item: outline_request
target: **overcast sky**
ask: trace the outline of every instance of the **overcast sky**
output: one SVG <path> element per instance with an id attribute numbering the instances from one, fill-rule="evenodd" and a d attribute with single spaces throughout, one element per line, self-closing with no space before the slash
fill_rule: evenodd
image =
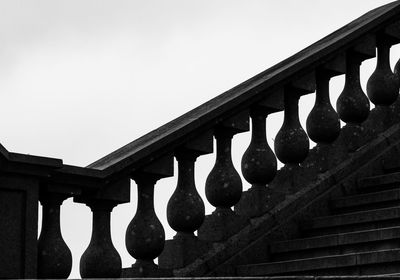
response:
<path id="1" fill-rule="evenodd" d="M 333 1 L 311 0 L 304 1 L 290 0 L 255 0 L 247 1 L 227 0 L 191 1 L 187 0 L 105 1 L 100 0 L 36 1 L 0 0 L 0 89 L 4 105 L 0 111 L 1 123 L 1 143 L 11 151 L 61 158 L 68 164 L 84 166 L 245 80 L 292 54 L 372 8 L 392 1 L 366 0 L 337 0 Z"/>
<path id="2" fill-rule="evenodd" d="M 371 9 L 393 1 L 375 0 L 261 0 L 196 0 L 152 0 L 134 1 L 100 0 L 36 1 L 0 0 L 0 90 L 2 98 L 0 130 L 0 141 L 9 151 L 60 158 L 67 164 L 85 166 L 90 163 L 240 83 L 291 55 Z M 90 240 L 90 213 L 87 208 L 67 202 L 63 208 L 63 233 L 75 256 L 73 277 L 78 277 L 78 258 Z M 124 232 L 137 204 L 133 197 L 133 204 L 118 207 L 113 213 L 113 238 L 126 267 L 133 262 L 124 248 Z M 170 238 L 172 234 L 165 222 L 165 200 L 157 210 Z M 177 178 L 166 180 L 172 193 Z M 204 179 L 198 181 L 200 193 Z M 78 223 L 75 217 L 78 212 L 81 218 Z M 79 224 L 79 232 L 73 226 Z"/>

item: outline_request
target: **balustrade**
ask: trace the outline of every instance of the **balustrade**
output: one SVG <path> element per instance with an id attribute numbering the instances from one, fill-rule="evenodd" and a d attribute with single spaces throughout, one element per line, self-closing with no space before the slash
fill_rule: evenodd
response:
<path id="1" fill-rule="evenodd" d="M 70 274 L 72 262 L 71 252 L 62 237 L 60 226 L 60 206 L 67 197 L 73 197 L 75 202 L 84 203 L 93 211 L 92 238 L 80 261 L 81 276 L 86 278 L 149 277 L 172 276 L 172 269 L 185 267 L 212 248 L 212 242 L 223 242 L 243 228 L 249 218 L 258 217 L 266 213 L 271 207 L 270 197 L 272 189 L 283 188 L 282 182 L 286 180 L 300 188 L 311 173 L 315 176 L 346 157 L 341 155 L 327 163 L 316 163 L 326 166 L 317 172 L 304 162 L 309 154 L 310 139 L 317 143 L 317 148 L 327 152 L 333 146 L 335 150 L 339 144 L 348 152 L 347 139 L 367 127 L 362 125 L 370 116 L 370 101 L 380 108 L 387 108 L 398 98 L 400 63 L 395 64 L 394 74 L 389 65 L 390 46 L 400 41 L 399 24 L 388 21 L 380 28 L 368 18 L 369 26 L 362 21 L 353 23 L 338 35 L 334 33 L 312 47 L 269 70 L 157 130 L 120 149 L 86 168 L 69 167 L 56 160 L 45 161 L 9 154 L 0 147 L 1 170 L 5 175 L 0 178 L 0 182 L 7 186 L 12 185 L 29 196 L 29 202 L 4 187 L 0 188 L 16 203 L 33 211 L 39 198 L 43 208 L 42 230 L 36 246 L 30 246 L 31 253 L 23 264 L 0 268 L 1 276 L 14 277 L 66 278 Z M 137 260 L 131 267 L 122 269 L 120 256 L 112 243 L 110 228 L 111 213 L 115 206 L 129 201 L 130 178 L 137 183 L 137 210 L 126 231 L 126 249 Z M 154 210 L 154 194 L 156 182 L 163 178 L 173 176 L 173 157 L 178 161 L 177 186 L 167 205 L 167 221 L 176 234 L 172 240 L 165 241 L 165 231 Z M 210 215 L 205 215 L 205 205 L 196 188 L 195 179 L 195 162 L 198 157 L 213 152 L 213 136 L 216 143 L 216 156 L 215 163 L 206 180 L 205 193 L 208 201 L 216 210 Z M 242 157 L 241 173 L 252 188 L 244 192 L 241 178 L 232 161 L 232 140 L 235 135 L 249 130 L 249 116 L 252 124 L 250 143 Z M 267 119 L 269 114 L 284 110 L 283 125 L 275 137 L 274 154 L 267 142 Z M 302 127 L 299 119 L 299 101 L 301 96 L 316 91 L 315 105 L 307 117 L 307 134 Z M 360 81 L 360 66 L 364 60 L 374 57 L 377 48 L 377 65 L 367 84 L 367 97 L 362 89 Z M 345 84 L 336 104 L 337 113 L 331 105 L 329 86 L 331 77 L 345 73 Z M 36 238 L 35 225 L 27 223 L 29 241 Z M 15 227 L 2 235 L 11 240 L 13 231 L 20 235 L 19 227 Z M 277 172 L 277 158 L 287 166 Z M 21 251 L 22 241 L 18 239 L 15 251 Z M 37 268 L 27 268 L 27 262 L 38 264 Z M 26 212 L 17 217 L 18 221 L 25 221 Z M 0 218 L 0 226 L 5 227 L 9 222 Z M 351 152 L 365 144 L 365 137 Z M 348 124 L 342 130 L 339 118 Z M 5 205 L 11 204 L 0 196 L 1 201 Z M 24 174 L 20 178 L 14 179 L 14 174 Z M 290 189 L 287 194 L 292 194 L 299 189 Z M 19 274 L 9 273 L 14 269 L 19 269 Z M 153 262 L 159 256 L 159 266 Z M 22 182 L 31 188 L 21 187 Z M 357 30 L 357 24 L 365 24 Z M 7 211 L 3 206 L 0 213 Z"/>

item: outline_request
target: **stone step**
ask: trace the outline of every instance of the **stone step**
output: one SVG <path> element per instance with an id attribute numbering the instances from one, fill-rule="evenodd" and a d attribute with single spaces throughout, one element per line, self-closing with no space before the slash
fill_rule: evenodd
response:
<path id="1" fill-rule="evenodd" d="M 335 199 L 330 202 L 330 205 L 333 211 L 341 213 L 351 211 L 355 211 L 370 210 L 380 208 L 387 208 L 391 207 L 400 206 L 400 188 L 393 189 L 384 191 L 368 193 L 356 195 L 342 197 L 342 198 Z"/>
<path id="2" fill-rule="evenodd" d="M 376 275 L 400 273 L 400 249 L 387 250 L 348 254 L 344 255 L 336 255 L 323 257 L 274 262 L 248 265 L 242 265 L 237 267 L 237 275 L 242 276 L 293 275 Z"/>
<path id="3" fill-rule="evenodd" d="M 400 172 L 400 161 L 396 158 L 393 157 L 389 159 L 385 159 L 383 163 L 383 170 L 386 174 Z"/>
<path id="4" fill-rule="evenodd" d="M 389 249 L 400 248 L 400 227 L 380 229 L 338 234 L 321 236 L 309 238 L 291 240 L 278 242 L 271 245 L 270 250 L 273 260 L 277 261 L 293 259 L 310 258 L 323 256 L 356 253 L 366 251 L 375 251 Z"/>
<path id="5" fill-rule="evenodd" d="M 354 212 L 344 214 L 319 217 L 314 219 L 309 222 L 301 226 L 305 236 L 313 236 L 333 234 L 358 231 L 400 226 L 400 207 L 391 207 L 389 208 L 385 208 L 373 210 Z"/>
<path id="6" fill-rule="evenodd" d="M 394 173 L 386 174 L 382 175 L 364 178 L 359 180 L 357 188 L 359 192 L 374 192 L 386 190 L 396 188 L 400 188 L 400 172 L 396 172 Z"/>

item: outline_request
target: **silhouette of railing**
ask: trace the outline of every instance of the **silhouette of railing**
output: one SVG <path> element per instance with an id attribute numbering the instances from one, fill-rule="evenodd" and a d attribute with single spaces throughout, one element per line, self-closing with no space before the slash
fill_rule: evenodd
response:
<path id="1" fill-rule="evenodd" d="M 221 242 L 234 234 L 252 217 L 260 216 L 270 209 L 266 205 L 269 195 L 268 186 L 277 173 L 277 158 L 291 170 L 301 167 L 309 152 L 309 138 L 320 145 L 326 146 L 335 141 L 341 132 L 340 120 L 356 128 L 369 117 L 369 100 L 378 107 L 390 105 L 396 101 L 399 91 L 398 75 L 400 64 L 396 65 L 394 74 L 390 68 L 389 53 L 391 46 L 400 42 L 400 3 L 394 2 L 371 11 L 335 32 L 289 58 L 178 118 L 134 141 L 84 168 L 65 165 L 60 160 L 10 153 L 1 146 L 0 225 L 2 229 L 0 243 L 2 254 L 0 261 L 0 276 L 14 278 L 66 278 L 70 274 L 72 262 L 71 252 L 61 236 L 60 223 L 60 207 L 65 199 L 73 197 L 75 202 L 86 204 L 93 212 L 92 238 L 80 261 L 81 277 L 111 278 L 123 276 L 169 276 L 172 268 L 181 268 L 191 263 L 209 249 L 212 242 Z M 116 205 L 129 202 L 131 178 L 136 182 L 138 190 L 137 212 L 126 230 L 126 248 L 137 261 L 132 267 L 122 270 L 120 257 L 111 240 L 110 227 L 110 214 Z M 154 211 L 153 201 L 155 184 L 160 179 L 172 176 L 174 156 L 178 163 L 178 184 L 166 208 L 169 226 L 177 232 L 173 240 L 165 241 L 164 230 Z M 213 138 L 216 138 L 216 162 L 207 179 L 205 190 L 207 199 L 217 209 L 210 215 L 205 216 L 204 204 L 197 191 L 194 180 L 195 162 L 198 156 L 213 153 Z M 231 140 L 235 135 L 249 130 L 251 118 L 251 142 L 242 159 L 242 175 L 253 187 L 243 194 L 241 178 L 231 162 Z M 266 120 L 269 114 L 284 110 L 284 123 L 275 138 L 275 155 L 266 141 Z M 314 91 L 316 95 L 316 102 L 307 119 L 307 134 L 300 125 L 298 111 L 299 98 Z M 344 89 L 337 101 L 337 114 L 332 107 L 329 96 L 329 82 L 331 77 L 346 74 Z M 375 57 L 377 52 L 377 65 L 367 84 L 367 97 L 360 86 L 360 66 L 363 61 Z M 37 243 L 37 201 L 43 205 L 42 231 Z M 333 166 L 334 162 L 318 166 L 320 173 Z M 159 267 L 152 261 L 159 256 Z"/>

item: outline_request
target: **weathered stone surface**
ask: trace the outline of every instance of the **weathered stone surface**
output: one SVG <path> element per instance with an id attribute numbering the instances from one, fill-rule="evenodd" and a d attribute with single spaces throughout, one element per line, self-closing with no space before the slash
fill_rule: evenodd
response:
<path id="1" fill-rule="evenodd" d="M 257 276 L 258 275 L 266 275 L 293 274 L 300 273 L 304 271 L 313 271 L 314 273 L 323 274 L 325 269 L 335 269 L 339 272 L 340 269 L 344 267 L 358 267 L 370 264 L 382 264 L 383 270 L 387 262 L 388 263 L 392 263 L 400 261 L 400 249 L 395 249 L 391 250 L 388 250 L 360 253 L 341 255 L 304 259 L 289 261 L 285 261 L 272 263 L 258 264 L 243 266 L 238 266 L 238 274 L 242 276 L 247 275 Z M 379 274 L 379 266 L 374 268 L 375 274 Z M 327 275 L 330 275 L 329 271 Z"/>
<path id="2" fill-rule="evenodd" d="M 298 164 L 304 161 L 308 154 L 309 150 L 309 140 L 307 135 L 301 125 L 299 119 L 298 108 L 298 104 L 300 97 L 300 93 L 291 87 L 285 87 L 284 92 L 284 102 L 285 108 L 283 125 L 276 135 L 274 143 L 274 149 L 277 157 L 282 163 L 289 164 Z"/>
<path id="3" fill-rule="evenodd" d="M 394 227 L 392 228 L 387 228 L 354 232 L 320 236 L 310 238 L 296 239 L 285 241 L 275 243 L 271 245 L 271 252 L 274 261 L 279 261 L 288 260 L 309 258 L 333 255 L 337 255 L 361 252 L 382 250 L 396 248 L 400 237 L 400 227 Z"/>
<path id="4" fill-rule="evenodd" d="M 50 278 L 67 278 L 70 274 L 72 266 L 72 255 L 69 248 L 63 239 L 61 232 L 60 221 L 60 210 L 62 202 L 69 196 L 62 194 L 52 193 L 46 192 L 42 192 L 39 199 L 42 205 L 42 226 L 40 236 L 38 242 L 38 270 L 37 274 L 40 279 Z"/>
<path id="5" fill-rule="evenodd" d="M 232 265 L 244 263 L 250 258 L 254 263 L 268 260 L 268 253 L 261 249 L 275 240 L 283 240 L 293 238 L 292 234 L 296 232 L 295 225 L 311 218 L 325 214 L 329 205 L 328 200 L 346 194 L 352 194 L 356 192 L 357 178 L 368 176 L 373 173 L 379 174 L 384 172 L 384 159 L 395 157 L 398 150 L 396 141 L 391 143 L 386 140 L 396 135 L 400 127 L 396 125 L 386 131 L 387 135 L 375 138 L 374 140 L 350 153 L 347 151 L 347 147 L 342 147 L 337 146 L 340 156 L 334 157 L 329 170 L 321 173 L 318 169 L 312 167 L 318 156 L 311 162 L 306 161 L 297 169 L 305 172 L 307 176 L 295 175 L 295 178 L 304 179 L 304 185 L 298 189 L 291 183 L 285 187 L 282 172 L 289 167 L 279 170 L 277 176 L 271 184 L 271 189 L 284 194 L 283 200 L 273 207 L 269 213 L 263 215 L 256 219 L 252 219 L 251 223 L 218 247 L 218 251 L 214 248 L 190 265 L 175 271 L 175 275 L 186 276 L 204 275 L 205 271 L 214 271 L 214 275 L 230 275 Z M 240 241 L 241 246 L 233 245 L 232 240 Z M 321 146 L 315 149 L 323 150 L 327 147 Z M 304 164 L 309 164 L 310 168 L 304 168 Z M 289 230 L 283 230 L 286 226 Z M 278 182 L 283 182 L 281 186 Z"/>
<path id="6" fill-rule="evenodd" d="M 161 268 L 172 269 L 181 268 L 191 263 L 204 254 L 211 248 L 212 244 L 198 239 L 197 236 L 192 235 L 188 234 L 186 235 L 182 234 L 174 237 L 174 239 L 166 241 L 163 252 L 161 254 L 158 259 L 158 263 Z"/>
<path id="7" fill-rule="evenodd" d="M 130 267 L 128 268 L 123 268 L 121 274 L 120 278 L 155 278 L 170 277 L 173 275 L 171 270 L 166 269 L 162 269 L 160 268 L 151 261 L 138 261 Z"/>
<path id="8" fill-rule="evenodd" d="M 359 189 L 363 189 L 366 188 L 383 186 L 387 185 L 389 188 L 393 188 L 393 185 L 398 184 L 400 183 L 400 172 L 396 173 L 394 173 L 364 178 L 359 181 Z"/>
<path id="9" fill-rule="evenodd" d="M 332 72 L 320 69 L 316 72 L 316 97 L 314 106 L 307 118 L 306 125 L 307 132 L 310 139 L 317 143 L 331 143 L 339 136 L 340 132 L 340 123 L 338 115 L 332 106 L 330 101 L 329 90 L 329 82 L 330 78 L 334 75 Z"/>
<path id="10" fill-rule="evenodd" d="M 373 229 L 381 227 L 385 227 L 400 226 L 400 207 L 388 208 L 350 213 L 341 215 L 321 217 L 314 220 L 306 226 L 307 230 L 306 235 L 313 236 L 347 232 Z"/>
<path id="11" fill-rule="evenodd" d="M 116 203 L 111 201 L 105 201 L 98 200 L 94 201 L 88 201 L 87 204 L 91 209 L 93 214 L 92 217 L 92 235 L 90 243 L 80 259 L 80 273 L 83 278 L 92 278 L 105 277 L 109 278 L 120 277 L 121 274 L 122 264 L 121 258 L 118 252 L 115 248 L 112 242 L 110 226 L 112 209 L 116 206 Z"/>
<path id="12" fill-rule="evenodd" d="M 244 217 L 257 217 L 262 215 L 272 208 L 278 201 L 282 201 L 284 194 L 273 190 L 268 186 L 254 186 L 242 193 L 241 200 L 236 204 L 234 208 L 236 213 Z"/>
<path id="13" fill-rule="evenodd" d="M 351 210 L 366 210 L 369 205 L 372 207 L 376 207 L 377 204 L 382 205 L 380 208 L 392 207 L 400 204 L 400 190 L 395 188 L 394 190 L 390 190 L 378 192 L 348 196 L 337 199 L 331 202 L 331 206 L 333 210 L 340 211 L 344 211 L 347 209 L 351 208 Z"/>
<path id="14" fill-rule="evenodd" d="M 38 182 L 32 179 L 21 177 L 0 175 L 0 230 L 0 278 L 37 278 L 37 241 L 38 199 L 39 187 Z"/>
<path id="15" fill-rule="evenodd" d="M 377 65 L 375 70 L 370 77 L 367 84 L 367 92 L 368 96 L 372 103 L 376 105 L 390 105 L 395 102 L 398 96 L 399 92 L 399 87 L 398 82 L 396 77 L 392 71 L 390 65 L 390 49 L 391 45 L 387 39 L 382 34 L 378 34 L 377 51 Z"/>
<path id="16" fill-rule="evenodd" d="M 200 240 L 215 242 L 220 242 L 225 240 L 231 236 L 239 231 L 244 225 L 247 221 L 247 219 L 238 215 L 230 209 L 218 208 L 210 215 L 206 215 L 205 219 L 202 225 L 198 231 L 198 236 Z"/>

